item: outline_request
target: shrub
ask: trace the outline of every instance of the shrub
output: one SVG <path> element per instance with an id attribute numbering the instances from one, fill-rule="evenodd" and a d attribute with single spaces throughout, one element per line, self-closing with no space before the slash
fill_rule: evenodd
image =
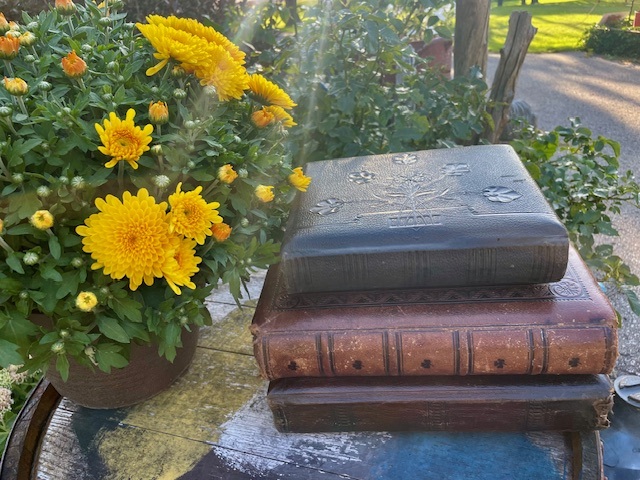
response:
<path id="1" fill-rule="evenodd" d="M 599 54 L 606 54 L 619 57 L 640 60 L 640 30 L 636 29 L 631 29 L 627 22 L 618 28 L 596 25 L 590 28 L 585 34 L 582 41 L 584 50 Z"/>
<path id="2" fill-rule="evenodd" d="M 620 214 L 622 204 L 627 203 L 640 208 L 640 187 L 634 179 L 632 172 L 619 173 L 619 161 L 620 147 L 618 143 L 602 136 L 593 138 L 592 131 L 582 125 L 579 118 L 572 118 L 570 127 L 560 126 L 549 132 L 539 131 L 530 126 L 525 128 L 519 138 L 511 142 L 552 206 L 569 231 L 571 240 L 587 263 L 596 273 L 599 280 L 612 282 L 625 293 L 634 312 L 640 315 L 640 303 L 634 292 L 627 287 L 640 285 L 640 281 L 619 256 L 615 255 L 613 245 L 606 242 L 606 238 L 620 236 L 612 224 L 612 216 Z"/>

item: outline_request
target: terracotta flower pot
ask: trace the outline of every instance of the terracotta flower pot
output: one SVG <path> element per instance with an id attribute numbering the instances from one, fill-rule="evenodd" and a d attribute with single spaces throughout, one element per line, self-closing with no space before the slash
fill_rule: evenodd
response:
<path id="1" fill-rule="evenodd" d="M 70 359 L 70 371 L 68 380 L 64 382 L 55 368 L 55 363 L 51 364 L 45 376 L 61 395 L 82 406 L 97 409 L 109 409 L 130 406 L 148 399 L 168 388 L 190 365 L 195 352 L 198 338 L 198 327 L 192 327 L 192 333 L 183 329 L 182 338 L 183 347 L 178 349 L 173 363 L 158 355 L 156 345 L 141 346 L 132 344 L 130 363 L 122 369 L 112 369 L 109 375 L 96 368 L 94 372 Z"/>

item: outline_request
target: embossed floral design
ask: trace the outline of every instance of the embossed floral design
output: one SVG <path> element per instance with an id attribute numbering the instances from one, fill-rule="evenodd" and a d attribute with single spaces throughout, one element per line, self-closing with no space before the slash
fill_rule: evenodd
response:
<path id="1" fill-rule="evenodd" d="M 491 186 L 483 189 L 483 194 L 489 201 L 503 203 L 509 203 L 522 197 L 522 195 L 516 191 L 507 187 L 501 186 Z"/>
<path id="2" fill-rule="evenodd" d="M 443 174 L 449 176 L 461 176 L 471 171 L 468 164 L 460 163 L 455 164 L 447 164 L 442 167 Z"/>
<path id="3" fill-rule="evenodd" d="M 330 198 L 325 200 L 318 202 L 314 207 L 310 208 L 310 212 L 318 214 L 323 216 L 336 213 L 344 206 L 345 202 L 337 198 Z"/>
<path id="4" fill-rule="evenodd" d="M 414 154 L 407 153 L 403 153 L 403 154 L 396 155 L 392 157 L 392 162 L 396 164 L 403 165 L 408 165 L 413 164 L 417 162 L 417 156 Z"/>
<path id="5" fill-rule="evenodd" d="M 377 174 L 363 170 L 362 171 L 349 173 L 348 176 L 348 180 L 354 183 L 359 184 L 363 184 L 371 182 L 376 176 Z"/>

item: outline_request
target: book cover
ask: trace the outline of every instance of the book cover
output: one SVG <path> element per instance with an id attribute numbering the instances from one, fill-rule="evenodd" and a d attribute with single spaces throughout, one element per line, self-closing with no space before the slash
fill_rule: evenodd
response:
<path id="1" fill-rule="evenodd" d="M 287 377 L 466 375 L 507 374 L 589 374 L 610 373 L 617 357 L 617 319 L 615 311 L 573 246 L 570 251 L 568 268 L 562 281 L 545 284 L 506 286 L 410 289 L 288 294 L 284 289 L 277 265 L 270 268 L 252 323 L 254 353 L 262 375 L 270 380 Z"/>
<path id="2" fill-rule="evenodd" d="M 277 429 L 282 432 L 402 431 L 422 430 L 437 431 L 535 431 L 546 430 L 577 431 L 601 429 L 609 426 L 608 414 L 613 404 L 611 383 L 606 375 L 563 375 L 557 376 L 508 376 L 440 377 L 306 378 L 292 378 L 276 380 L 270 383 L 267 399 Z"/>
<path id="3" fill-rule="evenodd" d="M 288 293 L 342 290 L 540 283 L 561 280 L 567 264 L 568 234 L 513 149 L 507 145 L 478 146 L 348 158 L 308 163 L 305 173 L 314 178 L 307 192 L 298 198 L 292 209 L 281 253 L 281 267 Z"/>

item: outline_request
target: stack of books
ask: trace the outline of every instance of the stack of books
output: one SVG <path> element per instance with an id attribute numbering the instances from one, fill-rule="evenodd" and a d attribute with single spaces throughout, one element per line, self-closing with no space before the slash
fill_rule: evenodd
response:
<path id="1" fill-rule="evenodd" d="M 263 376 L 271 381 L 267 397 L 277 428 L 282 432 L 435 430 L 458 431 L 487 430 L 589 430 L 607 427 L 613 392 L 608 376 L 617 356 L 616 314 L 576 250 L 570 245 L 567 233 L 511 146 L 493 145 L 348 158 L 311 163 L 305 168 L 314 181 L 292 210 L 279 264 L 269 270 L 252 324 L 255 357 Z"/>

